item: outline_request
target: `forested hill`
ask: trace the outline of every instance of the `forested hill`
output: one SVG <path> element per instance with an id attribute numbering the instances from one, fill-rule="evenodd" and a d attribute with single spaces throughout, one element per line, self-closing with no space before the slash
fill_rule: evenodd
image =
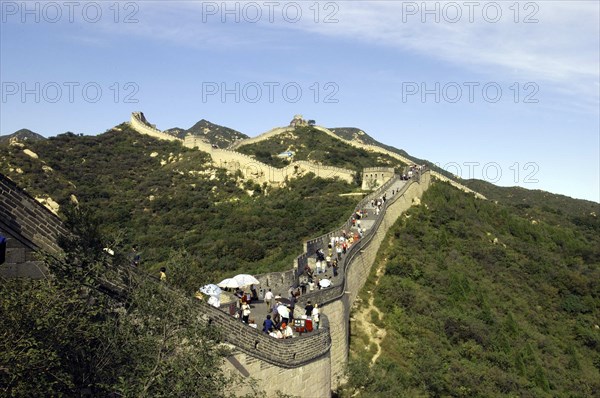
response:
<path id="1" fill-rule="evenodd" d="M 425 193 L 421 206 L 412 209 L 393 228 L 387 243 L 382 246 L 368 283 L 360 294 L 362 302 L 355 311 L 355 315 L 368 308 L 370 293 L 374 294 L 374 304 L 384 314 L 381 318 L 373 311 L 369 319 L 386 334 L 381 343 L 381 354 L 371 367 L 370 362 L 378 349 L 366 327 L 353 326 L 349 383 L 341 396 L 382 397 L 600 397 L 600 205 L 542 192 L 496 187 L 479 182 L 474 188 L 495 200 L 481 201 L 441 183 L 436 183 Z"/>
<path id="2" fill-rule="evenodd" d="M 371 152 L 364 149 L 354 147 L 313 127 L 306 126 L 282 133 L 259 142 L 242 146 L 236 150 L 254 157 L 258 160 L 276 167 L 283 167 L 292 160 L 307 160 L 319 164 L 344 168 L 356 171 L 360 175 L 364 167 L 395 167 L 400 174 L 406 165 L 388 155 Z M 282 158 L 277 155 L 290 150 L 293 154 L 293 158 Z"/>
<path id="3" fill-rule="evenodd" d="M 236 272 L 256 273 L 290 269 L 294 258 L 302 253 L 302 241 L 330 231 L 346 220 L 357 200 L 338 195 L 361 190 L 358 185 L 338 181 L 312 178 L 312 174 L 290 181 L 280 188 L 261 186 L 243 178 L 240 173 L 231 173 L 212 166 L 208 153 L 186 148 L 175 142 L 160 141 L 131 130 L 126 123 L 97 136 L 80 136 L 70 133 L 40 141 L 29 141 L 0 145 L 0 171 L 36 197 L 49 199 L 63 208 L 75 201 L 94 212 L 104 234 L 112 240 L 116 250 L 129 251 L 132 245 L 138 245 L 142 253 L 143 265 L 153 272 L 162 265 L 173 268 L 186 266 L 178 272 L 192 288 Z"/>
<path id="4" fill-rule="evenodd" d="M 182 139 L 189 134 L 203 138 L 209 142 L 222 148 L 225 148 L 237 140 L 249 138 L 248 136 L 242 133 L 227 127 L 221 126 L 210 122 L 204 119 L 202 119 L 189 129 L 176 128 L 172 128 L 164 131 L 165 133 L 170 134 Z"/>
<path id="5" fill-rule="evenodd" d="M 18 140 L 23 141 L 32 140 L 30 141 L 37 140 L 41 140 L 45 139 L 43 136 L 32 131 L 27 129 L 21 129 L 9 135 L 0 135 L 0 144 L 7 143 L 11 140 L 17 139 Z"/>
<path id="6" fill-rule="evenodd" d="M 331 131 L 342 139 L 352 141 L 357 141 L 365 144 L 377 146 L 398 154 L 410 160 L 416 164 L 421 165 L 425 164 L 432 170 L 436 171 L 445 176 L 452 179 L 456 179 L 456 177 L 451 173 L 438 166 L 433 162 L 410 155 L 405 151 L 378 141 L 362 130 L 352 127 L 337 127 L 335 128 L 330 128 Z M 410 135 L 406 135 L 406 137 L 410 137 Z"/>

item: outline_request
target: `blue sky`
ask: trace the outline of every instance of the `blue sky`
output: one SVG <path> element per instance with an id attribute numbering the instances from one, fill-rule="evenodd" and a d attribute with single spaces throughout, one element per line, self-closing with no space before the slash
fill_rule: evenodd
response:
<path id="1" fill-rule="evenodd" d="M 1 85 L 0 134 L 9 134 L 24 127 L 49 137 L 67 131 L 96 135 L 129 118 L 130 112 L 140 110 L 159 128 L 188 127 L 203 118 L 253 136 L 289 122 L 295 113 L 328 127 L 359 127 L 380 141 L 436 163 L 464 178 L 475 177 L 505 186 L 517 185 L 600 202 L 600 128 L 599 1 L 472 2 L 400 1 L 212 2 L 186 1 L 26 2 L 1 1 L 0 74 Z"/>

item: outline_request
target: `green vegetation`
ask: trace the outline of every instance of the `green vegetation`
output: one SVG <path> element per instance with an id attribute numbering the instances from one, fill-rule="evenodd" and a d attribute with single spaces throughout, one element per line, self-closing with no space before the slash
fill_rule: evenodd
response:
<path id="1" fill-rule="evenodd" d="M 80 235 L 61 241 L 66 256 L 60 258 L 46 257 L 45 261 L 54 277 L 47 280 L 2 280 L 0 286 L 0 392 L 6 397 L 79 396 L 226 397 L 229 382 L 220 371 L 222 357 L 217 330 L 205 324 L 197 315 L 197 303 L 185 295 L 151 279 L 134 273 L 123 259 L 109 257 L 102 252 L 103 242 L 93 221 L 77 212 L 76 217 L 68 220 L 68 226 Z"/>
<path id="2" fill-rule="evenodd" d="M 170 134 L 182 139 L 189 134 L 202 137 L 203 138 L 212 144 L 218 145 L 219 147 L 224 148 L 228 146 L 237 140 L 248 138 L 248 136 L 235 130 L 222 126 L 217 125 L 206 120 L 202 119 L 193 126 L 186 130 L 179 128 L 172 128 L 164 131 L 164 133 Z"/>
<path id="3" fill-rule="evenodd" d="M 435 183 L 424 195 L 422 205 L 409 211 L 392 229 L 378 256 L 385 265 L 385 273 L 375 286 L 374 270 L 361 294 L 364 302 L 367 289 L 375 292 L 375 303 L 383 312 L 387 335 L 382 344 L 382 354 L 373 367 L 369 365 L 372 354 L 364 349 L 364 341 L 352 342 L 349 383 L 340 395 L 349 397 L 357 390 L 364 397 L 429 397 L 452 396 L 479 397 L 590 397 L 600 395 L 600 331 L 597 325 L 600 318 L 600 241 L 598 217 L 589 210 L 592 205 L 581 201 L 569 200 L 570 206 L 564 206 L 565 198 L 529 203 L 529 207 L 478 200 L 445 184 Z M 566 214 L 559 218 L 555 206 L 559 203 Z"/>
<path id="4" fill-rule="evenodd" d="M 370 152 L 350 146 L 312 127 L 300 127 L 289 133 L 284 133 L 261 142 L 240 147 L 237 151 L 257 157 L 256 159 L 275 167 L 283 167 L 289 163 L 276 156 L 281 153 L 289 150 L 295 152 L 293 160 L 308 160 L 325 165 L 349 169 L 361 173 L 364 167 L 394 167 L 401 170 L 404 165 L 397 160 L 388 156 Z"/>
<path id="5" fill-rule="evenodd" d="M 335 180 L 314 179 L 312 174 L 289 181 L 283 188 L 267 188 L 220 169 L 213 168 L 206 153 L 183 147 L 177 143 L 161 141 L 133 132 L 125 124 L 98 136 L 86 137 L 67 134 L 41 141 L 27 142 L 26 147 L 39 155 L 38 159 L 31 158 L 19 146 L 0 146 L 0 170 L 35 196 L 49 195 L 63 207 L 70 203 L 72 193 L 82 206 L 93 211 L 102 231 L 112 242 L 109 246 L 115 250 L 127 252 L 136 243 L 141 251 L 143 266 L 154 273 L 162 266 L 172 269 L 176 267 L 187 275 L 188 284 L 196 288 L 203 283 L 214 282 L 237 272 L 254 273 L 290 269 L 295 257 L 302 252 L 302 241 L 326 232 L 340 225 L 348 216 L 356 200 L 338 195 L 355 190 L 356 186 Z"/>
<path id="6" fill-rule="evenodd" d="M 356 140 L 365 144 L 377 146 L 383 148 L 407 158 L 415 164 L 420 165 L 426 164 L 430 170 L 436 171 L 443 175 L 452 179 L 455 177 L 449 172 L 448 172 L 430 161 L 418 158 L 409 154 L 405 151 L 380 142 L 376 140 L 363 131 L 359 129 L 351 127 L 342 127 L 338 128 L 329 128 L 333 133 L 345 140 L 350 140 L 348 141 Z M 411 139 L 419 139 L 419 136 L 405 135 Z"/>

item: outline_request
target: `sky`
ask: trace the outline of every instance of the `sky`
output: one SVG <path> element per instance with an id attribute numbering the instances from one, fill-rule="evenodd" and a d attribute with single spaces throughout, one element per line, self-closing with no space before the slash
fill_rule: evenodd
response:
<path id="1" fill-rule="evenodd" d="M 220 1 L 51 1 L 29 2 L 0 0 L 0 134 L 8 135 L 24 127 L 48 137 L 69 131 L 95 136 L 128 119 L 132 111 L 141 111 L 160 129 L 189 128 L 202 118 L 253 136 L 286 124 L 298 113 L 324 127 L 357 127 L 384 143 L 433 162 L 460 177 L 482 179 L 501 186 L 520 186 L 600 202 L 600 2 L 596 1 Z"/>

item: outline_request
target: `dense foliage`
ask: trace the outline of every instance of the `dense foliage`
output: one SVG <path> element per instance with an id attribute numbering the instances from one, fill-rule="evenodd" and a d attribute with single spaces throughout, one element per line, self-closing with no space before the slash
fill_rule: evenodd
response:
<path id="1" fill-rule="evenodd" d="M 452 179 L 455 178 L 452 173 L 448 172 L 432 162 L 424 159 L 418 158 L 409 154 L 405 151 L 378 141 L 363 131 L 359 129 L 351 127 L 341 127 L 337 128 L 332 128 L 329 130 L 343 139 L 351 141 L 353 140 L 357 140 L 363 143 L 380 147 L 400 155 L 408 159 L 418 165 L 426 165 L 431 170 L 436 171 Z M 426 139 L 426 136 L 403 134 L 402 136 L 412 140 L 421 140 Z"/>
<path id="2" fill-rule="evenodd" d="M 95 224 L 86 218 L 81 217 L 68 223 L 79 234 L 62 240 L 65 255 L 58 258 L 49 256 L 44 260 L 54 277 L 47 280 L 2 280 L 0 291 L 0 387 L 3 396 L 14 397 L 70 396 L 209 397 L 229 396 L 226 390 L 228 382 L 220 371 L 222 353 L 217 345 L 219 338 L 217 331 L 199 318 L 195 306 L 202 305 L 156 281 L 131 272 L 128 264 L 119 264 L 119 259 L 110 257 L 102 251 L 102 242 Z"/>
<path id="3" fill-rule="evenodd" d="M 276 155 L 288 150 L 294 152 L 293 160 L 310 160 L 321 164 L 349 169 L 361 173 L 364 167 L 395 167 L 402 171 L 403 164 L 390 156 L 374 153 L 361 149 L 353 147 L 312 127 L 298 127 L 293 132 L 283 133 L 264 141 L 240 147 L 237 151 L 255 156 L 258 160 L 276 167 L 283 167 L 289 163 Z"/>
<path id="4" fill-rule="evenodd" d="M 221 148 L 225 148 L 237 140 L 249 138 L 248 136 L 242 133 L 224 126 L 217 125 L 206 120 L 202 119 L 189 129 L 173 128 L 163 131 L 165 133 L 170 134 L 182 139 L 191 134 L 197 136 L 201 137 L 209 142 L 218 146 Z"/>
<path id="5" fill-rule="evenodd" d="M 598 205 L 563 197 L 550 200 L 504 203 L 477 200 L 445 184 L 436 183 L 424 194 L 423 205 L 412 209 L 392 229 L 387 244 L 383 244 L 378 255 L 379 260 L 361 294 L 364 303 L 368 300 L 368 291 L 374 291 L 376 305 L 385 315 L 378 323 L 388 331 L 382 345 L 382 356 L 370 367 L 372 353 L 358 330 L 353 332 L 349 382 L 342 396 L 353 396 L 355 391 L 366 397 L 430 397 L 453 396 L 476 397 L 591 397 L 600 395 L 600 247 Z M 385 266 L 385 274 L 379 278 L 374 274 L 377 266 Z"/>
<path id="6" fill-rule="evenodd" d="M 136 243 L 141 251 L 143 266 L 154 272 L 163 265 L 184 273 L 190 286 L 217 281 L 236 272 L 257 273 L 291 268 L 294 258 L 302 252 L 302 241 L 326 232 L 336 227 L 344 221 L 356 200 L 338 195 L 356 190 L 356 186 L 335 180 L 323 180 L 310 175 L 290 180 L 283 188 L 270 188 L 242 179 L 240 175 L 213 168 L 206 153 L 183 147 L 177 143 L 161 141 L 133 132 L 125 124 L 93 138 L 66 134 L 46 140 L 26 143 L 26 147 L 38 155 L 37 159 L 27 155 L 20 146 L 0 146 L 0 170 L 36 196 L 49 195 L 63 207 L 69 203 L 72 193 L 83 207 L 93 210 L 104 234 L 111 238 L 113 250 L 126 252 Z"/>

